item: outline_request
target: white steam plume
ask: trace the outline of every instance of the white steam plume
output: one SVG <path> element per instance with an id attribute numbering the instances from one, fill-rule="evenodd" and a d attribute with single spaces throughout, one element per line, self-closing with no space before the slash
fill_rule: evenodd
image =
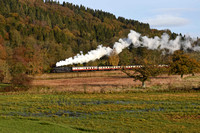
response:
<path id="1" fill-rule="evenodd" d="M 93 60 L 99 59 L 104 56 L 108 56 L 113 52 L 115 52 L 117 54 L 121 53 L 123 49 L 127 48 L 128 47 L 132 44 L 134 45 L 132 46 L 136 48 L 139 47 L 146 47 L 149 49 L 155 50 L 156 49 L 161 50 L 166 49 L 170 52 L 168 53 L 173 53 L 174 51 L 179 50 L 182 48 L 184 50 L 190 49 L 196 51 L 200 51 L 200 46 L 194 46 L 193 48 L 192 43 L 195 41 L 190 38 L 191 37 L 187 37 L 182 41 L 180 36 L 177 36 L 175 40 L 168 40 L 170 39 L 168 34 L 164 33 L 161 37 L 162 38 L 157 37 L 157 36 L 153 38 L 149 38 L 146 36 L 140 36 L 142 35 L 138 33 L 132 30 L 131 30 L 129 34 L 128 33 L 128 38 L 124 39 L 119 39 L 119 41 L 114 43 L 113 49 L 109 47 L 105 47 L 101 45 L 98 46 L 96 50 L 92 50 L 87 53 L 88 54 L 83 55 L 82 51 L 78 54 L 72 58 L 72 57 L 69 58 L 63 61 L 57 62 L 56 64 L 57 68 L 58 66 L 62 66 L 76 64 L 81 64 L 86 63 L 90 61 L 95 61 Z"/>
<path id="2" fill-rule="evenodd" d="M 72 58 L 72 57 L 69 58 L 63 61 L 58 62 L 57 61 L 56 66 L 61 66 L 73 64 L 81 64 L 91 61 L 95 61 L 93 60 L 99 59 L 104 56 L 107 55 L 112 52 L 112 49 L 109 47 L 105 47 L 101 45 L 99 45 L 96 50 L 92 50 L 87 53 L 88 54 L 83 55 L 83 53 L 81 50 L 80 54 L 78 54 Z"/>

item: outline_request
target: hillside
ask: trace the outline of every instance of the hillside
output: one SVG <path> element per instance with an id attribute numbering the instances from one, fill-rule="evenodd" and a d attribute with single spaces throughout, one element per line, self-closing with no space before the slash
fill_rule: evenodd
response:
<path id="1" fill-rule="evenodd" d="M 149 37 L 160 36 L 165 32 L 167 32 L 173 40 L 177 35 L 169 30 L 161 31 L 163 30 L 150 29 L 149 24 L 142 23 L 135 20 L 129 20 L 122 17 L 117 17 L 110 13 L 98 10 L 91 9 L 69 3 L 58 3 L 47 0 L 44 2 L 41 0 L 1 0 L 0 3 L 0 62 L 0 70 L 0 77 L 7 77 L 3 79 L 8 81 L 17 74 L 34 74 L 38 73 L 49 72 L 56 62 L 75 55 L 81 51 L 85 53 L 92 49 L 96 49 L 98 45 L 102 44 L 105 46 L 112 46 L 114 42 L 121 38 L 126 37 L 131 29 Z M 119 55 L 119 65 L 123 65 L 134 64 L 133 56 L 142 56 L 151 55 L 151 59 L 156 59 L 160 53 L 159 51 L 154 51 L 143 48 L 135 49 L 132 48 L 126 49 Z M 101 60 L 94 61 L 83 65 L 108 65 L 108 61 L 106 57 Z M 161 62 L 166 59 L 160 59 Z M 194 57 L 198 57 L 195 54 Z"/>

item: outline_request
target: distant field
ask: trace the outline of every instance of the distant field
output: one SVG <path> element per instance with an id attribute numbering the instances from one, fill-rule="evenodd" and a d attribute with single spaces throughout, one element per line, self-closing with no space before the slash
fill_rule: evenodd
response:
<path id="1" fill-rule="evenodd" d="M 52 88 L 55 88 L 54 91 L 59 91 L 85 92 L 89 93 L 106 92 L 120 92 L 130 90 L 132 90 L 141 86 L 141 82 L 137 81 L 133 81 L 133 79 L 128 77 L 127 75 L 120 71 L 106 71 L 100 72 L 96 71 L 98 72 L 88 72 L 70 73 L 50 74 L 36 75 L 32 83 L 33 86 L 40 86 Z M 166 75 L 162 75 L 152 78 L 151 77 L 151 81 L 146 81 L 147 89 L 149 88 L 150 90 L 154 89 L 160 89 L 181 88 L 195 88 L 200 87 L 200 74 L 195 75 L 197 76 L 186 75 L 182 80 L 179 75 L 172 75 L 170 76 Z"/>
<path id="2" fill-rule="evenodd" d="M 57 133 L 72 132 L 125 132 L 183 132 L 187 133 L 190 132 L 200 132 L 200 91 L 190 92 L 191 93 L 179 92 L 174 93 L 170 92 L 145 92 L 125 93 L 103 94 L 75 94 L 71 93 L 34 94 L 30 94 L 26 92 L 6 93 L 0 93 L 0 133 L 17 132 L 53 132 Z"/>

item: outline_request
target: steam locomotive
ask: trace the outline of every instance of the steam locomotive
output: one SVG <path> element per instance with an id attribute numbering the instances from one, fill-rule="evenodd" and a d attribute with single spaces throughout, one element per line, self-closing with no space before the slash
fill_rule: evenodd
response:
<path id="1" fill-rule="evenodd" d="M 54 73 L 59 73 L 74 72 L 78 72 L 93 71 L 109 71 L 113 70 L 128 69 L 126 70 L 130 69 L 134 69 L 142 67 L 142 65 L 131 65 L 129 66 L 91 66 L 75 67 L 64 67 L 66 66 L 60 67 L 54 67 L 52 71 Z M 167 67 L 167 65 L 159 65 L 159 67 Z"/>

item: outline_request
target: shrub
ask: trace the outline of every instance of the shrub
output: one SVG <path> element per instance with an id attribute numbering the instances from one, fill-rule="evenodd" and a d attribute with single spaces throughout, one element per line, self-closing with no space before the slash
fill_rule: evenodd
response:
<path id="1" fill-rule="evenodd" d="M 0 84 L 4 79 L 3 70 L 2 72 L 0 69 Z"/>
<path id="2" fill-rule="evenodd" d="M 18 75 L 14 75 L 11 82 L 12 82 L 13 85 L 16 86 L 26 87 L 29 86 L 30 82 L 31 82 L 32 78 L 29 77 L 25 74 L 16 74 Z"/>

